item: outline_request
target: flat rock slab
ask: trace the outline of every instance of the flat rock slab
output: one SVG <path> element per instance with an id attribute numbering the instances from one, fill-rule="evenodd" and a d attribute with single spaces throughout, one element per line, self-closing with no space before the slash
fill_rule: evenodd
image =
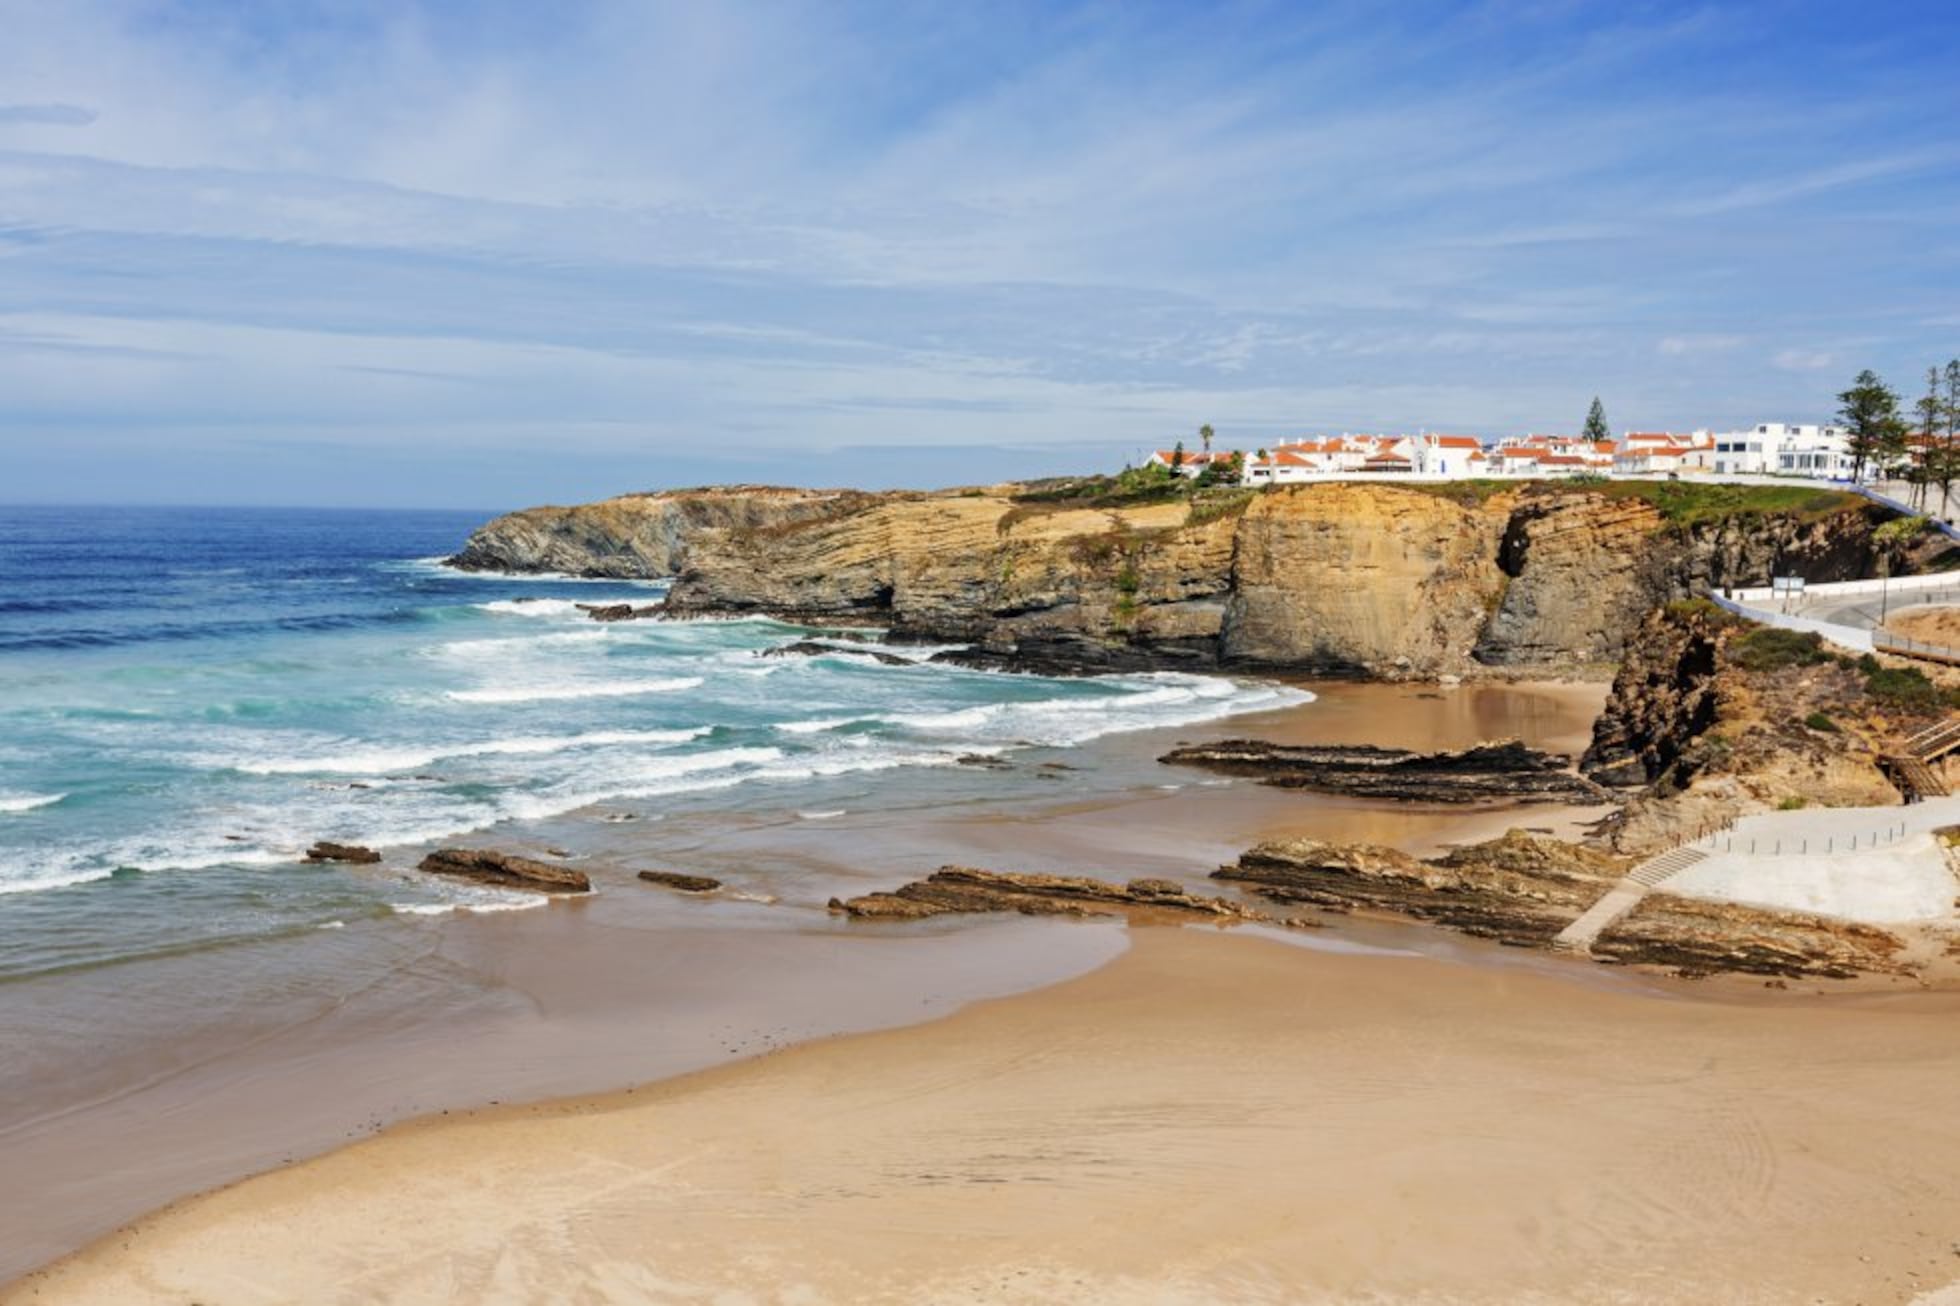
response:
<path id="1" fill-rule="evenodd" d="M 531 859 L 490 850 L 442 849 L 428 854 L 418 866 L 424 872 L 484 883 L 548 893 L 588 893 L 591 888 L 588 876 L 583 872 Z"/>
<path id="2" fill-rule="evenodd" d="M 637 878 L 646 882 L 690 893 L 707 893 L 720 889 L 723 882 L 711 877 L 659 870 L 642 870 L 637 873 Z"/>
<path id="3" fill-rule="evenodd" d="M 1599 803 L 1608 800 L 1604 789 L 1573 771 L 1570 757 L 1532 749 L 1515 740 L 1486 743 L 1458 751 L 1423 752 L 1366 745 L 1285 745 L 1259 740 L 1232 740 L 1177 748 L 1162 756 L 1159 761 L 1253 778 L 1265 784 L 1359 797 L 1442 803 L 1511 801 Z"/>
<path id="4" fill-rule="evenodd" d="M 1175 882 L 1161 879 L 1138 879 L 1121 884 L 1084 877 L 994 872 L 950 865 L 891 892 L 880 892 L 845 900 L 831 899 L 830 908 L 860 919 L 916 919 L 956 913 L 1012 911 L 1027 915 L 1112 916 L 1127 908 L 1157 909 L 1224 920 L 1242 920 L 1311 927 L 1318 922 L 1278 917 L 1234 900 L 1193 894 Z"/>

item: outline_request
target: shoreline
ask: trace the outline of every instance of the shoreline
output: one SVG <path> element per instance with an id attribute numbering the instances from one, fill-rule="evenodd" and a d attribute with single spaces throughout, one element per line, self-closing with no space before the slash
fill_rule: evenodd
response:
<path id="1" fill-rule="evenodd" d="M 1960 1053 L 1944 1036 L 1960 997 L 1859 997 L 1828 1005 L 1685 1002 L 1404 953 L 1331 951 L 1201 929 L 1136 926 L 1125 952 L 1081 977 L 891 1030 L 827 1038 L 623 1092 L 423 1118 L 319 1157 L 176 1202 L 1 1290 L 0 1303 L 194 1300 L 220 1289 L 266 1300 L 670 1300 L 727 1292 L 816 1300 L 1281 1301 L 1300 1294 L 1460 1302 L 1788 1300 L 1907 1302 L 1953 1277 L 1947 1212 L 1960 1201 L 1960 1132 L 1943 1105 Z"/>
<path id="2" fill-rule="evenodd" d="M 851 926 L 822 910 L 830 895 L 893 887 L 952 859 L 1012 871 L 1170 876 L 1212 889 L 1205 877 L 1257 839 L 1312 832 L 1431 848 L 1566 817 L 1560 807 L 1426 810 L 1313 796 L 1159 767 L 1154 757 L 1172 743 L 1252 731 L 1284 738 L 1377 737 L 1388 743 L 1468 744 L 1506 724 L 1553 746 L 1572 747 L 1603 690 L 1592 686 L 1428 688 L 1317 681 L 1315 703 L 1209 723 L 1111 736 L 1058 754 L 1084 770 L 996 802 L 934 805 L 930 786 L 961 776 L 908 776 L 911 807 L 881 807 L 890 785 L 873 780 L 837 819 L 804 820 L 793 801 L 614 824 L 595 812 L 538 823 L 495 840 L 516 851 L 564 842 L 604 879 L 600 895 L 530 911 L 391 919 L 211 954 L 0 985 L 0 1022 L 19 1049 L 0 1127 L 18 1183 L 0 1195 L 0 1222 L 13 1231 L 0 1262 L 1 1283 L 166 1201 L 356 1140 L 421 1112 L 596 1091 L 714 1065 L 760 1045 L 894 1024 L 1082 973 L 1124 947 L 1122 930 L 1070 922 L 982 918 L 914 926 Z M 1323 933 L 1449 956 L 1513 959 L 1484 944 L 1404 922 L 1351 920 Z M 631 881 L 632 867 L 670 865 L 719 875 L 735 894 L 700 901 Z M 892 996 L 924 986 L 933 1006 Z M 321 1073 L 342 1077 L 336 1093 L 319 1087 Z"/>
<path id="3" fill-rule="evenodd" d="M 800 886 L 777 902 L 701 899 L 608 882 L 601 896 L 527 912 L 443 917 L 411 932 L 433 942 L 422 959 L 481 981 L 448 1028 L 421 1012 L 357 1015 L 298 1040 L 281 1036 L 228 1065 L 190 1065 L 162 1084 L 47 1119 L 20 1172 L 75 1165 L 156 1147 L 142 1121 L 160 1109 L 177 1123 L 172 1148 L 216 1147 L 168 1182 L 92 1187 L 112 1204 L 89 1219 L 53 1219 L 45 1208 L 86 1199 L 61 1190 L 6 1214 L 37 1222 L 46 1254 L 0 1272 L 0 1285 L 102 1237 L 134 1216 L 337 1155 L 403 1123 L 514 1100 L 552 1103 L 622 1088 L 628 1093 L 753 1063 L 753 1055 L 940 1023 L 980 1004 L 1053 991 L 1118 964 L 1148 926 L 982 917 L 911 925 L 850 926 L 819 909 L 834 875 L 888 888 L 956 857 L 992 869 L 1098 874 L 1166 874 L 1212 890 L 1208 870 L 1259 840 L 1303 833 L 1388 843 L 1422 853 L 1490 837 L 1514 826 L 1569 830 L 1591 817 L 1589 809 L 1534 805 L 1442 810 L 1321 797 L 1157 769 L 1155 752 L 1177 739 L 1252 734 L 1293 743 L 1367 737 L 1390 746 L 1464 746 L 1498 733 L 1521 734 L 1540 747 L 1577 752 L 1605 687 L 1584 683 L 1432 686 L 1302 681 L 1319 695 L 1315 703 L 1206 723 L 1109 737 L 1067 752 L 1091 770 L 1115 766 L 1126 784 L 1085 798 L 1016 799 L 938 810 L 856 808 L 833 819 L 810 820 L 793 809 L 695 812 L 651 825 L 560 817 L 500 846 L 575 842 L 595 864 L 673 864 L 724 876 L 739 896 L 745 885 Z M 1531 984 L 1750 1008 L 1808 1002 L 1808 995 L 1764 993 L 1755 980 L 1695 982 L 1515 950 L 1401 919 L 1355 915 L 1286 942 L 1313 951 L 1401 953 Z M 322 1068 L 353 1075 L 355 1110 L 336 1102 L 338 1124 L 309 1130 L 296 1123 L 328 1106 L 298 1079 Z M 1862 998 L 1858 985 L 1827 990 L 1847 1002 Z M 21 1161 L 18 1127 L 0 1129 Z M 268 1102 L 283 1087 L 299 1096 Z M 196 1099 L 215 1085 L 216 1104 Z"/>

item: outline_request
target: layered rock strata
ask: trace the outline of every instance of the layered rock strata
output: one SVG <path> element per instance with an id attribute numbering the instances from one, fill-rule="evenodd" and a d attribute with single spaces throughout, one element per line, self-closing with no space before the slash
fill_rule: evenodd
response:
<path id="1" fill-rule="evenodd" d="M 1231 899 L 1195 895 L 1169 879 L 1139 879 L 1123 884 L 1082 877 L 983 871 L 950 865 L 896 890 L 830 901 L 831 909 L 859 919 L 910 920 L 949 914 L 1010 911 L 1030 915 L 1114 915 L 1126 909 L 1146 909 L 1225 920 L 1258 921 L 1285 924 L 1308 924 L 1282 919 Z"/>
<path id="2" fill-rule="evenodd" d="M 1681 525 L 1639 495 L 1540 485 L 1465 493 L 1360 482 L 1207 492 L 1189 500 L 1136 504 L 1047 498 L 1015 485 L 957 492 L 871 494 L 749 488 L 673 492 L 511 514 L 479 529 L 454 561 L 465 567 L 629 577 L 676 577 L 663 609 L 671 614 L 763 613 L 814 624 L 876 622 L 900 638 L 970 643 L 969 664 L 1079 670 L 1238 666 L 1405 678 L 1549 667 L 1569 670 L 1616 661 L 1644 613 L 1660 602 L 1792 571 L 1820 581 L 1866 574 L 1877 514 L 1849 496 L 1805 513 L 1740 511 L 1723 519 Z"/>
<path id="3" fill-rule="evenodd" d="M 1442 857 L 1421 860 L 1389 848 L 1298 840 L 1260 845 L 1214 875 L 1278 903 L 1329 910 L 1386 913 L 1421 920 L 1510 945 L 1542 948 L 1622 877 L 1633 861 L 1580 845 L 1514 830 L 1500 839 L 1451 851 Z M 1656 891 L 1602 934 L 1591 948 L 1596 959 L 1661 967 L 1691 976 L 1730 972 L 1782 977 L 1848 978 L 1858 974 L 1903 973 L 1905 944 L 1895 935 L 1875 927 L 1802 914 L 1688 899 Z"/>
<path id="4" fill-rule="evenodd" d="M 1286 746 L 1265 741 L 1243 739 L 1177 747 L 1159 759 L 1164 763 L 1197 766 L 1220 773 L 1253 778 L 1264 784 L 1358 797 L 1452 804 L 1501 801 L 1592 803 L 1606 801 L 1606 791 L 1571 770 L 1572 758 L 1532 749 L 1515 740 L 1481 744 L 1466 750 L 1423 752 L 1366 745 Z"/>
<path id="5" fill-rule="evenodd" d="M 493 885 L 551 893 L 587 893 L 591 888 L 589 877 L 583 872 L 493 850 L 441 849 L 424 856 L 418 868 L 428 873 Z"/>

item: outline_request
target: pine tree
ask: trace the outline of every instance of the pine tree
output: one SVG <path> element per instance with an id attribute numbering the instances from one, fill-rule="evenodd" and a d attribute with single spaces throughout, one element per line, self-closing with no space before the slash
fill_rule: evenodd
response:
<path id="1" fill-rule="evenodd" d="M 1911 452 L 1911 479 L 1914 486 L 1916 506 L 1923 510 L 1928 483 L 1935 478 L 1944 459 L 1938 446 L 1944 402 L 1941 392 L 1941 374 L 1938 366 L 1928 368 L 1927 378 L 1928 392 L 1913 405 L 1919 420 L 1919 438 Z"/>
<path id="2" fill-rule="evenodd" d="M 1591 404 L 1584 428 L 1584 437 L 1587 441 L 1597 443 L 1610 442 L 1612 437 L 1601 401 L 1596 395 Z"/>
<path id="3" fill-rule="evenodd" d="M 1866 466 L 1880 464 L 1897 446 L 1904 428 L 1898 413 L 1898 397 L 1870 368 L 1858 373 L 1851 388 L 1837 396 L 1840 404 L 1838 422 L 1846 431 L 1848 449 L 1853 459 L 1853 482 L 1861 482 Z"/>
<path id="4" fill-rule="evenodd" d="M 1942 413 L 1943 430 L 1940 448 L 1940 467 L 1939 476 L 1942 492 L 1942 516 L 1949 514 L 1952 483 L 1960 475 L 1960 447 L 1956 447 L 1956 437 L 1960 437 L 1960 359 L 1950 359 L 1944 370 L 1945 392 Z"/>
<path id="5" fill-rule="evenodd" d="M 1171 463 L 1171 468 L 1174 472 L 1181 471 L 1185 461 L 1185 446 L 1181 440 L 1175 443 Z"/>

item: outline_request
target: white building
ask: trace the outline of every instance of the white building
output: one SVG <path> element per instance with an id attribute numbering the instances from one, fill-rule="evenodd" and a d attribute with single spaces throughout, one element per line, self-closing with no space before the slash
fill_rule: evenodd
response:
<path id="1" fill-rule="evenodd" d="M 1208 467 L 1216 467 L 1220 473 L 1228 472 L 1234 459 L 1239 456 L 1235 451 L 1195 452 L 1174 450 L 1155 450 L 1146 462 L 1153 465 L 1161 465 L 1184 477 L 1193 478 L 1199 476 Z"/>
<path id="2" fill-rule="evenodd" d="M 1690 435 L 1665 432 L 1628 432 L 1611 460 L 1613 473 L 1620 476 L 1645 477 L 1711 470 L 1715 447 L 1713 437 L 1703 430 Z"/>
<path id="3" fill-rule="evenodd" d="M 1852 475 L 1853 463 L 1844 431 L 1838 427 L 1800 424 L 1764 423 L 1750 429 L 1713 435 L 1712 471 L 1718 475 L 1783 475 L 1846 480 Z"/>

